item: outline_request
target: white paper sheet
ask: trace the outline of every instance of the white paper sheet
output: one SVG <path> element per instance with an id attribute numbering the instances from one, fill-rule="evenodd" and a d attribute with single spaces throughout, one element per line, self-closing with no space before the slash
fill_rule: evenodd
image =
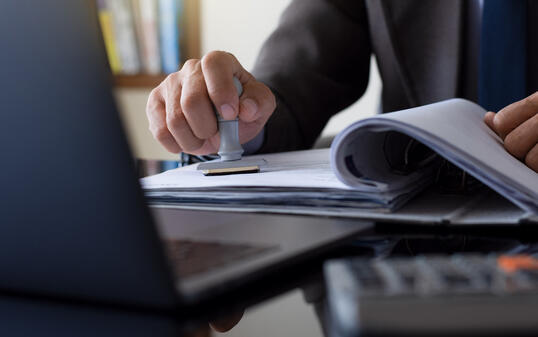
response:
<path id="1" fill-rule="evenodd" d="M 189 166 L 168 171 L 158 175 L 141 179 L 143 189 L 164 189 L 168 188 L 177 189 L 212 189 L 222 187 L 263 187 L 274 188 L 278 187 L 291 188 L 330 189 L 338 189 L 351 190 L 348 186 L 339 181 L 331 170 L 329 160 L 329 148 L 310 151 L 300 151 L 247 157 L 251 159 L 260 158 L 266 159 L 268 165 L 262 169 L 260 173 L 217 176 L 204 176 L 201 171 L 196 170 L 196 165 Z"/>
<path id="2" fill-rule="evenodd" d="M 347 186 L 337 179 L 331 168 L 329 161 L 329 149 L 322 149 L 252 156 L 247 159 L 264 158 L 268 164 L 259 173 L 218 176 L 205 176 L 193 165 L 168 171 L 161 174 L 141 179 L 141 184 L 148 198 L 155 201 L 170 203 L 209 205 L 216 207 L 237 205 L 248 206 L 264 211 L 271 207 L 276 210 L 289 207 L 309 207 L 318 211 L 331 207 L 369 209 L 381 212 L 398 207 L 413 195 L 407 190 L 399 189 L 395 191 L 388 189 L 372 190 L 371 186 L 367 186 L 366 190 L 360 190 Z M 420 184 L 409 184 L 413 190 L 419 190 Z"/>

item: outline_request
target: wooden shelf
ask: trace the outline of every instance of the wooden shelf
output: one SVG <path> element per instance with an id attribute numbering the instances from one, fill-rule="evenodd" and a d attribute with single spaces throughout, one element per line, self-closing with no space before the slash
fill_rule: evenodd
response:
<path id="1" fill-rule="evenodd" d="M 114 84 L 116 87 L 129 88 L 153 88 L 157 86 L 165 79 L 167 75 L 163 74 L 155 75 L 139 74 L 141 75 L 114 75 Z"/>

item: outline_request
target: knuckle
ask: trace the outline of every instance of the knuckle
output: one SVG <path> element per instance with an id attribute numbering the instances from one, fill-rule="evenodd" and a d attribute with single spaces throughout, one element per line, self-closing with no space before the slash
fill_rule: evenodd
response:
<path id="1" fill-rule="evenodd" d="M 147 103 L 146 106 L 146 111 L 152 110 L 158 105 L 159 99 L 158 89 L 156 88 L 154 89 L 153 89 L 148 97 Z"/>
<path id="2" fill-rule="evenodd" d="M 538 151 L 532 151 L 528 153 L 525 158 L 525 164 L 532 169 L 537 172 L 538 172 Z"/>
<path id="3" fill-rule="evenodd" d="M 538 92 L 535 92 L 535 93 L 529 96 L 524 99 L 524 105 L 534 110 L 538 110 Z"/>
<path id="4" fill-rule="evenodd" d="M 191 71 L 196 68 L 197 64 L 201 61 L 197 59 L 190 59 L 186 61 L 185 62 L 180 70 L 183 71 Z"/>
<path id="5" fill-rule="evenodd" d="M 165 80 L 163 82 L 168 84 L 168 83 L 172 82 L 177 78 L 178 74 L 178 72 L 173 72 L 175 73 L 172 73 L 166 76 Z"/>
<path id="6" fill-rule="evenodd" d="M 159 115 L 163 108 L 163 104 L 160 99 L 159 99 L 155 96 L 150 96 L 148 99 L 145 110 L 147 119 L 150 123 L 154 120 L 159 118 Z"/>
<path id="7" fill-rule="evenodd" d="M 167 129 L 162 127 L 160 128 L 152 128 L 152 130 L 151 131 L 155 139 L 156 139 L 159 141 L 164 141 L 168 139 L 169 135 L 169 133 Z"/>
<path id="8" fill-rule="evenodd" d="M 218 66 L 222 64 L 224 60 L 230 56 L 231 54 L 228 53 L 223 51 L 212 51 L 208 53 L 202 58 L 202 66 L 205 68 L 209 67 Z"/>
<path id="9" fill-rule="evenodd" d="M 203 89 L 204 84 L 203 75 L 200 73 L 196 72 L 192 72 L 184 77 L 183 80 L 183 87 L 188 87 L 197 91 L 201 90 L 202 87 Z"/>
<path id="10" fill-rule="evenodd" d="M 180 74 L 179 72 L 176 72 L 169 74 L 165 79 L 162 84 L 168 90 L 171 88 L 176 88 L 180 82 Z"/>
<path id="11" fill-rule="evenodd" d="M 182 113 L 175 111 L 170 111 L 166 116 L 166 121 L 169 127 L 176 129 L 182 125 L 184 120 Z"/>
<path id="12" fill-rule="evenodd" d="M 509 124 L 507 120 L 506 114 L 501 113 L 497 113 L 493 121 L 493 125 L 498 134 L 502 137 L 506 136 L 509 132 L 510 128 Z"/>
<path id="13" fill-rule="evenodd" d="M 524 154 L 523 156 L 521 153 L 520 145 L 518 140 L 514 133 L 509 133 L 506 137 L 504 141 L 504 146 L 507 151 L 514 156 L 520 159 L 523 159 Z"/>
<path id="14" fill-rule="evenodd" d="M 147 118 L 151 121 L 155 108 L 155 104 L 151 98 L 152 97 L 150 97 L 147 102 L 145 111 L 146 113 Z"/>
<path id="15" fill-rule="evenodd" d="M 157 87 L 152 89 L 148 97 L 148 102 L 151 102 L 157 99 L 159 91 L 159 87 Z"/>
<path id="16" fill-rule="evenodd" d="M 193 113 L 198 110 L 203 103 L 204 99 L 204 94 L 198 91 L 194 91 L 186 95 L 182 95 L 181 100 L 181 104 L 182 108 L 186 114 Z"/>

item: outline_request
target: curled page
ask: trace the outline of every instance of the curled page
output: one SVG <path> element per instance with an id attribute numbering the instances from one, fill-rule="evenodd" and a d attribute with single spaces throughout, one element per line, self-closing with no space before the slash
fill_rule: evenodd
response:
<path id="1" fill-rule="evenodd" d="M 476 104 L 462 99 L 453 99 L 437 103 L 369 118 L 353 124 L 338 135 L 331 148 L 331 163 L 336 176 L 345 184 L 359 189 L 368 188 L 363 186 L 365 182 L 397 188 L 413 179 L 412 175 L 402 175 L 394 172 L 387 159 L 387 153 L 383 147 L 383 138 L 390 132 L 399 132 L 420 142 L 447 160 L 470 174 L 521 208 L 534 214 L 538 214 L 538 174 L 510 154 L 504 149 L 502 141 L 483 121 L 485 110 Z M 426 165 L 421 171 L 427 170 L 433 165 Z M 418 176 L 426 173 L 417 171 Z"/>

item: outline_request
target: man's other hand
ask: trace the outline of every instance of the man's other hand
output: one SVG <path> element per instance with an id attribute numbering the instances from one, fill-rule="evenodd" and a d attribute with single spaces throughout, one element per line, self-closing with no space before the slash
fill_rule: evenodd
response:
<path id="1" fill-rule="evenodd" d="M 224 119 L 229 120 L 239 117 L 239 139 L 242 144 L 254 138 L 262 129 L 276 107 L 275 98 L 270 89 L 247 72 L 232 54 L 225 52 L 215 51 L 207 54 L 200 60 L 191 59 L 184 64 L 181 70 L 168 76 L 160 85 L 151 92 L 147 103 L 146 112 L 149 122 L 149 129 L 157 140 L 170 152 L 174 153 L 185 152 L 199 155 L 203 155 L 217 152 L 220 143 L 216 118 L 213 109 L 213 105 Z M 243 95 L 239 98 L 233 82 L 233 76 L 238 78 L 244 88 Z"/>
<path id="2" fill-rule="evenodd" d="M 532 95 L 520 101 L 514 103 L 506 107 L 497 113 L 489 112 L 484 117 L 485 123 L 503 139 L 506 150 L 515 157 L 522 161 L 533 170 L 538 172 L 538 91 Z"/>

